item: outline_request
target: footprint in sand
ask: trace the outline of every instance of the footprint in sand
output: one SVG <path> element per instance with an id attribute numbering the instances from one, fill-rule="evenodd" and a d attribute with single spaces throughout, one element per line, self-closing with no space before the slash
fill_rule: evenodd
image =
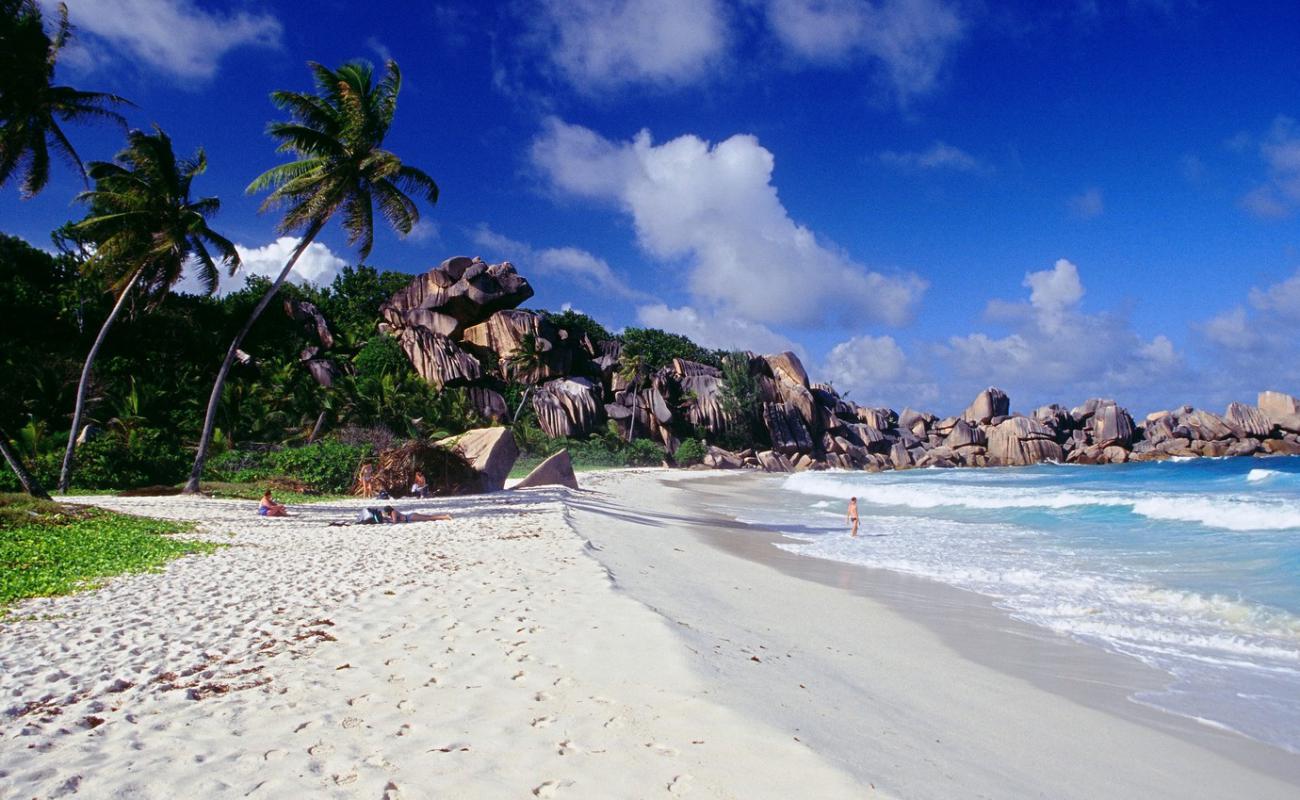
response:
<path id="1" fill-rule="evenodd" d="M 414 705 L 408 700 L 404 699 L 397 703 L 397 709 L 405 713 L 412 713 L 415 709 Z"/>
<path id="2" fill-rule="evenodd" d="M 573 785 L 574 781 L 561 781 L 547 780 L 532 790 L 533 795 L 540 798 L 544 798 L 555 797 L 563 789 Z"/>
<path id="3" fill-rule="evenodd" d="M 349 730 L 358 728 L 364 725 L 364 721 L 362 719 L 354 717 L 347 717 L 342 720 L 341 725 L 344 729 L 349 729 Z"/>
<path id="4" fill-rule="evenodd" d="M 689 792 L 692 787 L 693 779 L 689 774 L 683 774 L 674 777 L 667 785 L 668 792 L 676 795 L 683 796 Z"/>
<path id="5" fill-rule="evenodd" d="M 585 749 L 571 740 L 566 739 L 558 743 L 557 748 L 558 755 L 570 755 L 583 753 Z"/>
<path id="6" fill-rule="evenodd" d="M 310 756 L 317 758 L 323 758 L 333 753 L 335 748 L 331 745 L 322 741 L 310 746 L 307 751 Z"/>
<path id="7" fill-rule="evenodd" d="M 404 796 L 399 787 L 395 782 L 389 781 L 385 787 L 381 800 L 403 800 Z"/>
<path id="8" fill-rule="evenodd" d="M 650 749 L 657 754 L 665 756 L 676 756 L 680 753 L 678 750 L 672 747 L 654 742 L 647 742 L 644 746 Z"/>
<path id="9" fill-rule="evenodd" d="M 621 717 L 616 716 L 608 719 L 603 725 L 604 728 L 611 729 L 616 729 L 624 727 L 624 723 Z"/>
<path id="10" fill-rule="evenodd" d="M 332 777 L 335 784 L 341 786 L 345 786 L 354 783 L 358 780 L 359 776 L 356 771 L 349 771 L 345 773 L 336 774 Z"/>
<path id="11" fill-rule="evenodd" d="M 551 696 L 547 692 L 543 691 L 535 692 L 534 698 L 533 698 L 535 702 L 544 702 L 550 700 Z"/>
<path id="12" fill-rule="evenodd" d="M 531 727 L 538 728 L 546 727 L 550 725 L 555 721 L 553 717 L 549 716 L 542 716 L 532 720 L 530 723 Z"/>
<path id="13" fill-rule="evenodd" d="M 369 703 L 369 694 L 364 694 L 350 699 L 346 702 L 349 706 L 356 707 L 365 705 Z"/>
<path id="14" fill-rule="evenodd" d="M 517 681 L 521 679 L 525 676 L 525 672 L 521 670 L 514 674 L 511 678 L 511 680 Z"/>

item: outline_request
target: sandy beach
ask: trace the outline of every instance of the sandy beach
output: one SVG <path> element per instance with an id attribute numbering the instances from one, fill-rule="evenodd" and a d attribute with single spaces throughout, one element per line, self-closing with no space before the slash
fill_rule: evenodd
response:
<path id="1" fill-rule="evenodd" d="M 871 571 L 793 556 L 700 513 L 691 496 L 701 491 L 736 491 L 717 477 L 645 471 L 582 475 L 585 491 L 545 490 L 397 504 L 404 510 L 447 511 L 455 520 L 394 526 L 326 527 L 366 503 L 347 501 L 294 507 L 291 519 L 256 518 L 249 502 L 176 498 L 80 498 L 117 511 L 200 522 L 199 536 L 229 545 L 212 555 L 185 557 L 156 573 L 122 577 L 91 593 L 18 604 L 0 628 L 0 798 L 85 797 L 741 797 L 1293 797 L 1300 788 L 1300 758 L 1136 707 L 1116 688 L 1144 678 L 1128 667 L 1074 646 L 1029 635 L 965 598 L 913 581 L 868 587 Z M 933 617 L 899 612 L 910 601 Z"/>

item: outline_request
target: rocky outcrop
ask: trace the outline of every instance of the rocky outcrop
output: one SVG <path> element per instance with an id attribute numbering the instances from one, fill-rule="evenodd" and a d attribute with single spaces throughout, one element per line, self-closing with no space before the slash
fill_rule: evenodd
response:
<path id="1" fill-rule="evenodd" d="M 1112 402 L 1097 406 L 1089 422 L 1092 442 L 1103 448 L 1114 445 L 1127 446 L 1132 442 L 1135 434 L 1134 422 L 1128 412 Z"/>
<path id="2" fill-rule="evenodd" d="M 788 456 L 800 453 L 810 453 L 813 449 L 812 439 L 801 415 L 795 407 L 782 403 L 765 403 L 762 410 L 763 420 L 771 438 L 773 450 Z"/>
<path id="3" fill-rule="evenodd" d="M 497 311 L 514 308 L 533 296 L 533 290 L 526 279 L 519 275 L 508 261 L 490 266 L 480 259 L 460 256 L 448 259 L 434 269 L 419 276 L 380 307 L 380 313 L 385 322 L 395 329 L 420 328 L 449 337 L 456 337 L 465 327 L 485 319 Z"/>
<path id="4" fill-rule="evenodd" d="M 579 487 L 570 456 L 567 449 L 563 449 L 544 460 L 523 479 L 511 488 L 516 490 L 548 486 L 562 486 L 575 489 Z"/>
<path id="5" fill-rule="evenodd" d="M 542 430 L 552 438 L 583 438 L 593 432 L 603 417 L 603 405 L 600 401 L 600 390 L 591 380 L 584 378 L 563 378 L 550 381 L 539 386 L 533 394 L 532 403 Z"/>
<path id="6" fill-rule="evenodd" d="M 1055 434 L 1042 423 L 1027 417 L 1013 417 L 1003 421 L 990 430 L 988 442 L 988 458 L 990 465 L 1021 466 L 1049 461 L 1060 462 L 1065 460 L 1064 450 L 1055 440 Z"/>
<path id="7" fill-rule="evenodd" d="M 454 448 L 474 470 L 478 477 L 477 492 L 484 493 L 503 490 L 505 481 L 519 454 L 512 432 L 503 426 L 470 430 L 460 435 L 437 441 L 438 446 Z"/>
<path id="8" fill-rule="evenodd" d="M 980 424 L 988 424 L 996 417 L 1005 417 L 1009 411 L 1009 399 L 1004 391 L 991 387 L 978 394 L 974 401 L 963 413 L 961 418 L 965 421 Z"/>
<path id="9" fill-rule="evenodd" d="M 402 329 L 398 337 L 399 343 L 418 374 L 438 389 L 449 386 L 468 386 L 482 377 L 482 370 L 479 361 L 459 347 L 449 337 L 418 327 Z"/>
<path id="10" fill-rule="evenodd" d="M 1239 439 L 1258 438 L 1265 438 L 1269 436 L 1273 428 L 1273 424 L 1262 409 L 1237 402 L 1229 403 L 1223 418 L 1235 437 Z"/>
<path id="11" fill-rule="evenodd" d="M 1300 414 L 1300 400 L 1291 395 L 1275 391 L 1263 391 L 1258 394 L 1257 403 L 1258 408 L 1268 417 Z"/>

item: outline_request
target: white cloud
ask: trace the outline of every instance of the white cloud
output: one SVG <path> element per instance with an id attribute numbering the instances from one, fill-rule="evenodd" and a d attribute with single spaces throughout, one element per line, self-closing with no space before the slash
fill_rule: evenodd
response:
<path id="1" fill-rule="evenodd" d="M 275 280 L 294 249 L 298 246 L 300 238 L 285 236 L 263 247 L 250 247 L 236 243 L 236 249 L 243 263 L 233 277 L 223 273 L 218 286 L 217 295 L 225 295 L 243 288 L 246 277 L 257 275 Z M 296 283 L 323 286 L 332 282 L 335 276 L 348 262 L 334 254 L 327 246 L 319 242 L 311 242 L 297 262 L 288 279 Z M 203 294 L 203 289 L 192 272 L 188 271 L 176 287 L 176 291 L 191 294 Z"/>
<path id="2" fill-rule="evenodd" d="M 955 4 L 941 0 L 768 0 L 766 7 L 767 21 L 779 41 L 797 58 L 815 64 L 841 65 L 863 57 L 877 62 L 884 71 L 886 83 L 901 102 L 930 91 L 935 87 L 954 46 L 961 38 L 967 26 Z"/>
<path id="3" fill-rule="evenodd" d="M 878 154 L 878 159 L 885 165 L 901 169 L 924 170 L 938 170 L 945 169 L 962 172 L 985 172 L 991 170 L 982 161 L 961 149 L 937 140 L 932 146 L 925 150 L 912 152 L 884 151 Z"/>
<path id="4" fill-rule="evenodd" d="M 422 216 L 413 226 L 410 232 L 401 237 L 403 241 L 414 243 L 425 243 L 439 240 L 441 236 L 441 231 L 439 223 Z"/>
<path id="5" fill-rule="evenodd" d="M 1051 270 L 1027 273 L 1023 285 L 1031 289 L 1030 304 L 1039 315 L 1039 324 L 1045 329 L 1054 333 L 1060 330 L 1066 320 L 1066 315 L 1082 300 L 1084 289 L 1079 277 L 1076 265 L 1066 259 L 1058 259 Z"/>
<path id="6" fill-rule="evenodd" d="M 1251 288 L 1247 305 L 1234 306 L 1195 326 L 1209 350 L 1214 369 L 1207 371 L 1207 379 L 1224 399 L 1251 399 L 1258 390 L 1271 389 L 1300 394 L 1300 362 L 1295 357 L 1296 342 L 1300 339 L 1300 268 L 1295 273 L 1270 285 Z M 1239 394 L 1244 386 L 1250 390 L 1244 397 Z"/>
<path id="7" fill-rule="evenodd" d="M 588 129 L 551 118 L 531 148 L 533 161 L 557 191 L 613 204 L 632 217 L 639 245 L 650 255 L 673 267 L 680 265 L 686 272 L 686 288 L 702 307 L 767 325 L 780 324 L 814 325 L 830 322 L 859 326 L 869 321 L 900 324 L 908 320 L 928 284 L 912 272 L 888 275 L 866 269 L 839 250 L 819 241 L 814 231 L 792 220 L 772 184 L 774 157 L 751 135 L 737 135 L 715 145 L 688 134 L 656 146 L 647 130 L 624 142 L 612 142 Z"/>
<path id="8" fill-rule="evenodd" d="M 142 61 L 156 71 L 190 81 L 203 81 L 213 78 L 225 53 L 242 46 L 276 47 L 280 45 L 282 26 L 274 16 L 243 11 L 227 13 L 205 11 L 193 0 L 67 0 L 70 20 L 77 30 L 80 45 L 88 54 L 79 61 L 84 65 L 99 65 L 114 59 Z M 47 14 L 57 8 L 58 0 L 39 0 Z"/>
<path id="9" fill-rule="evenodd" d="M 937 384 L 925 378 L 925 371 L 910 359 L 891 336 L 856 336 L 834 346 L 825 358 L 822 368 L 816 374 L 816 379 L 831 382 L 842 395 L 847 395 L 860 404 L 874 406 L 923 406 L 936 400 L 939 394 Z"/>
<path id="10" fill-rule="evenodd" d="M 530 244 L 515 240 L 495 232 L 485 224 L 480 226 L 471 234 L 475 243 L 502 258 L 508 259 L 523 269 L 535 269 L 542 274 L 569 277 L 589 290 L 607 292 L 621 298 L 633 300 L 647 300 L 649 295 L 631 288 L 606 261 L 585 250 L 573 247 L 535 249 Z"/>
<path id="11" fill-rule="evenodd" d="M 662 303 L 642 306 L 637 309 L 637 317 L 641 325 L 683 335 L 706 348 L 729 350 L 739 349 L 764 354 L 792 351 L 806 359 L 806 350 L 799 344 L 761 324 L 725 315 L 717 316 L 701 312 L 688 306 L 673 309 Z"/>
<path id="12" fill-rule="evenodd" d="M 536 48 L 544 52 L 560 75 L 581 92 L 597 93 L 632 84 L 679 85 L 697 80 L 726 53 L 729 37 L 726 11 L 718 0 L 541 0 L 527 12 L 536 29 Z"/>
<path id="13" fill-rule="evenodd" d="M 1034 403 L 1052 401 L 1075 402 L 1088 396 L 1126 391 L 1155 392 L 1166 398 L 1173 389 L 1183 388 L 1187 377 L 1184 360 L 1169 338 L 1161 334 L 1147 340 L 1137 333 L 1126 318 L 1114 312 L 1086 313 L 1079 306 L 1086 291 L 1074 263 L 1060 258 L 1050 270 L 1027 273 L 1023 285 L 1031 291 L 1027 302 L 995 301 L 989 304 L 990 316 L 1009 323 L 1014 330 L 999 339 L 982 332 L 950 337 L 939 352 L 956 375 L 970 380 L 960 391 L 993 384 Z"/>
<path id="14" fill-rule="evenodd" d="M 1259 143 L 1259 153 L 1268 170 L 1267 180 L 1251 189 L 1240 201 L 1242 206 L 1251 213 L 1263 218 L 1275 219 L 1288 217 L 1300 203 L 1300 127 L 1293 118 L 1279 115 Z"/>
<path id="15" fill-rule="evenodd" d="M 1104 211 L 1104 200 L 1102 192 L 1099 188 L 1092 187 L 1069 199 L 1070 210 L 1076 216 L 1082 219 L 1090 219 L 1100 216 Z"/>

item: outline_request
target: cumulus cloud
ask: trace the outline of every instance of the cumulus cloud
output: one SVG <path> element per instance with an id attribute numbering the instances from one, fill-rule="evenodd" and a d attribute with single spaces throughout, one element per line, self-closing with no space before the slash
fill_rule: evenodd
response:
<path id="1" fill-rule="evenodd" d="M 530 244 L 507 237 L 492 230 L 485 224 L 479 226 L 472 234 L 473 241 L 488 251 L 528 269 L 533 269 L 542 274 L 567 277 L 589 290 L 605 292 L 624 299 L 645 301 L 649 295 L 631 288 L 606 261 L 583 249 L 568 247 L 535 249 Z"/>
<path id="2" fill-rule="evenodd" d="M 897 151 L 881 151 L 877 157 L 881 163 L 895 168 L 911 170 L 948 170 L 971 173 L 986 172 L 991 169 L 979 159 L 959 148 L 937 140 L 931 147 L 922 151 L 901 152 Z"/>
<path id="3" fill-rule="evenodd" d="M 1090 219 L 1100 216 L 1104 211 L 1104 199 L 1101 189 L 1093 187 L 1085 190 L 1079 194 L 1071 197 L 1068 204 L 1072 213 L 1080 219 Z"/>
<path id="4" fill-rule="evenodd" d="M 942 0 L 767 0 L 766 17 L 773 34 L 793 56 L 810 63 L 840 65 L 863 59 L 876 62 L 882 69 L 886 84 L 901 102 L 930 91 L 936 86 L 953 49 L 965 32 L 966 24 L 956 4 Z"/>
<path id="5" fill-rule="evenodd" d="M 120 58 L 140 61 L 158 72 L 189 81 L 206 81 L 216 74 L 220 61 L 229 51 L 242 46 L 279 47 L 283 28 L 277 18 L 269 14 L 242 11 L 225 13 L 204 10 L 193 0 L 66 0 L 71 21 L 79 33 L 74 40 L 86 51 L 80 62 L 84 65 L 108 63 Z M 46 13 L 52 13 L 59 0 L 39 0 Z"/>
<path id="6" fill-rule="evenodd" d="M 412 227 L 409 233 L 402 237 L 403 241 L 414 243 L 425 243 L 440 240 L 441 230 L 437 222 L 422 216 Z"/>
<path id="7" fill-rule="evenodd" d="M 799 344 L 761 324 L 725 315 L 713 315 L 688 306 L 674 308 L 661 303 L 638 307 L 637 316 L 640 325 L 683 335 L 706 348 L 726 350 L 745 350 L 766 354 L 792 351 L 806 359 L 806 350 Z"/>
<path id="8" fill-rule="evenodd" d="M 893 337 L 861 335 L 837 344 L 829 351 L 817 376 L 822 380 L 832 383 L 842 395 L 848 395 L 859 404 L 871 406 L 899 406 L 903 405 L 924 406 L 935 401 L 939 395 L 938 384 L 929 378 L 920 363 L 908 357 Z"/>
<path id="9" fill-rule="evenodd" d="M 535 28 L 538 49 L 543 49 L 557 73 L 579 91 L 597 93 L 632 84 L 679 85 L 699 79 L 726 51 L 729 39 L 727 15 L 719 0 L 541 0 L 529 8 L 528 15 Z"/>
<path id="10" fill-rule="evenodd" d="M 686 287 L 700 306 L 766 325 L 791 324 L 809 326 L 830 322 L 858 326 L 871 321 L 898 324 L 908 321 L 927 283 L 912 273 L 884 274 L 865 268 L 791 218 L 772 182 L 774 156 L 751 135 L 737 135 L 715 145 L 690 134 L 656 145 L 645 130 L 629 141 L 613 142 L 588 129 L 551 118 L 531 148 L 533 162 L 557 192 L 613 204 L 631 217 L 640 247 L 665 264 L 686 269 Z"/>
<path id="11" fill-rule="evenodd" d="M 1241 198 L 1241 204 L 1247 211 L 1262 218 L 1275 219 L 1289 217 L 1300 203 L 1300 129 L 1294 119 L 1279 115 L 1259 142 L 1258 147 L 1259 154 L 1269 172 L 1266 181 L 1257 185 Z"/>
<path id="12" fill-rule="evenodd" d="M 956 376 L 967 379 L 966 389 L 995 384 L 1031 402 L 1061 401 L 1070 402 L 1095 394 L 1140 391 L 1149 396 L 1169 397 L 1188 378 L 1183 357 L 1164 334 L 1144 340 L 1123 315 L 1115 312 L 1086 313 L 1079 306 L 1086 291 L 1075 264 L 1062 258 L 1051 269 L 1028 273 L 1022 284 L 1031 291 L 1027 302 L 993 301 L 989 306 L 989 317 L 1008 323 L 1013 329 L 1007 336 L 994 337 L 982 332 L 950 337 L 938 350 Z"/>
<path id="13" fill-rule="evenodd" d="M 236 249 L 243 263 L 233 278 L 223 273 L 216 294 L 224 295 L 243 288 L 245 277 L 260 276 L 275 279 L 294 250 L 300 242 L 300 238 L 287 236 L 261 247 L 251 247 L 236 243 Z M 312 242 L 296 263 L 289 280 L 301 284 L 320 286 L 328 285 L 348 262 L 334 254 L 327 246 L 319 242 Z M 179 292 L 193 294 L 204 294 L 201 285 L 192 273 L 187 272 L 175 289 Z"/>
<path id="14" fill-rule="evenodd" d="M 1294 393 L 1300 390 L 1300 364 L 1295 357 L 1295 342 L 1300 339 L 1300 268 L 1294 274 L 1270 285 L 1251 288 L 1246 304 L 1232 307 L 1196 327 L 1209 348 L 1215 364 L 1214 379 L 1228 390 L 1248 386 L 1258 389 L 1278 389 Z"/>

